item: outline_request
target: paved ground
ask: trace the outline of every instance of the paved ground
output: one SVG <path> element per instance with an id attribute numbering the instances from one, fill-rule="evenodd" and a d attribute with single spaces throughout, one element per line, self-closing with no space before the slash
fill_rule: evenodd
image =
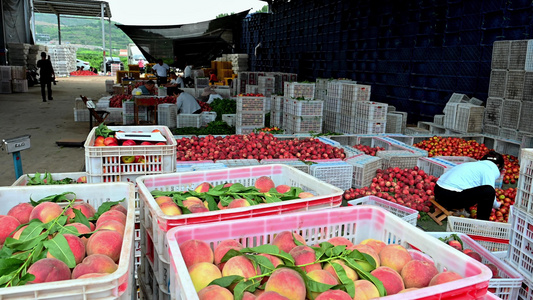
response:
<path id="1" fill-rule="evenodd" d="M 84 148 L 76 147 L 58 147 L 55 142 L 62 139 L 85 139 L 89 132 L 89 122 L 74 122 L 73 110 L 75 99 L 81 94 L 96 100 L 105 95 L 105 80 L 113 78 L 102 76 L 79 76 L 81 77 L 59 78 L 57 85 L 52 86 L 54 100 L 42 103 L 39 86 L 31 87 L 28 93 L 0 94 L 0 139 L 16 137 L 27 134 L 31 135 L 31 149 L 25 150 L 21 152 L 24 173 L 31 173 L 48 171 L 52 173 L 77 172 L 84 170 Z M 16 180 L 12 155 L 0 150 L 0 186 L 10 185 Z"/>

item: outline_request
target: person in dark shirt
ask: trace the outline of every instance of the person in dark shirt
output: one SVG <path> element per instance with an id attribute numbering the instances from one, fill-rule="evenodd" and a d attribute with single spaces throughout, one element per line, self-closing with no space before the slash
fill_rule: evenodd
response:
<path id="1" fill-rule="evenodd" d="M 55 73 L 52 66 L 51 61 L 47 57 L 46 52 L 41 52 L 41 60 L 37 61 L 37 66 L 40 70 L 40 79 L 42 99 L 43 102 L 47 102 L 46 97 L 45 89 L 47 86 L 48 92 L 48 100 L 53 100 L 52 93 L 51 85 L 55 78 Z"/>

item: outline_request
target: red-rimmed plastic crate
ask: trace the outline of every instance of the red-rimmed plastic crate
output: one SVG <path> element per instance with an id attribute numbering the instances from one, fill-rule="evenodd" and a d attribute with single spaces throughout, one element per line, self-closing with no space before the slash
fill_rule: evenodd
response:
<path id="1" fill-rule="evenodd" d="M 60 180 L 68 178 L 73 179 L 75 184 L 75 181 L 81 177 L 86 176 L 87 176 L 87 172 L 72 172 L 70 173 L 50 173 L 52 179 L 55 180 Z M 12 185 L 13 186 L 27 186 L 30 181 L 30 178 L 34 178 L 37 174 L 24 174 L 19 177 Z M 43 179 L 46 175 L 45 173 L 41 173 L 39 178 Z"/>
<path id="2" fill-rule="evenodd" d="M 372 205 L 380 207 L 392 213 L 408 223 L 416 226 L 417 223 L 418 211 L 408 207 L 403 206 L 399 204 L 374 196 L 366 196 L 354 200 L 348 201 L 348 206 L 365 205 Z"/>
<path id="3" fill-rule="evenodd" d="M 260 164 L 264 165 L 273 164 L 285 164 L 309 174 L 309 165 L 298 159 L 294 158 L 292 159 L 264 159 L 260 161 Z"/>
<path id="4" fill-rule="evenodd" d="M 533 280 L 531 280 L 531 277 L 524 277 L 522 284 L 522 285 L 519 291 L 519 295 L 518 299 L 521 300 L 528 300 L 533 299 Z"/>
<path id="5" fill-rule="evenodd" d="M 367 155 L 363 154 L 361 155 L 352 157 L 345 160 L 348 163 L 354 166 L 354 172 L 352 178 L 352 187 L 359 188 L 368 186 L 372 183 L 372 178 L 376 176 L 377 170 L 382 168 L 383 159 L 375 156 Z"/>
<path id="6" fill-rule="evenodd" d="M 0 187 L 0 200 L 3 204 L 0 208 L 0 215 L 5 215 L 14 206 L 23 202 L 29 202 L 30 198 L 34 199 L 40 199 L 50 195 L 63 193 L 67 191 L 76 193 L 76 198 L 84 200 L 97 209 L 104 202 L 126 200 L 121 203 L 128 211 L 118 268 L 115 272 L 105 276 L 96 278 L 68 280 L 19 286 L 0 289 L 0 299 L 36 299 L 70 299 L 74 300 L 97 299 L 131 299 L 135 284 L 134 277 L 134 225 L 135 217 L 134 188 L 132 184 L 126 183 L 110 183 L 104 184 L 57 185 L 33 186 Z"/>
<path id="7" fill-rule="evenodd" d="M 191 239 L 203 240 L 213 247 L 222 241 L 228 239 L 236 239 L 245 247 L 254 247 L 265 243 L 273 238 L 275 234 L 286 230 L 297 231 L 306 241 L 310 245 L 317 244 L 336 236 L 343 236 L 356 245 L 363 240 L 369 238 L 380 240 L 388 244 L 399 244 L 405 247 L 412 245 L 431 257 L 439 271 L 448 270 L 456 272 L 465 278 L 435 286 L 420 289 L 405 293 L 388 296 L 379 299 L 478 299 L 487 293 L 487 289 L 492 273 L 486 266 L 470 257 L 455 250 L 382 208 L 368 205 L 364 206 L 343 207 L 331 210 L 325 210 L 295 213 L 242 220 L 234 220 L 222 222 L 187 226 L 173 228 L 167 235 L 169 242 L 171 277 L 171 295 L 177 299 L 187 299 L 192 300 L 198 298 L 179 249 L 180 244 Z"/>
<path id="8" fill-rule="evenodd" d="M 507 251 L 509 247 L 509 242 L 511 231 L 511 224 L 507 223 L 496 222 L 459 217 L 449 216 L 447 219 L 447 231 L 452 232 L 457 232 L 465 234 L 487 249 L 492 252 L 503 251 Z"/>
<path id="9" fill-rule="evenodd" d="M 520 171 L 518 183 L 517 188 L 518 192 L 516 197 L 514 207 L 518 208 L 526 212 L 526 213 L 533 214 L 533 149 L 521 149 L 520 162 Z"/>
<path id="10" fill-rule="evenodd" d="M 427 174 L 432 175 L 436 177 L 439 177 L 446 172 L 453 168 L 457 164 L 444 160 L 439 160 L 434 158 L 424 157 L 419 157 L 417 162 L 417 166 Z"/>
<path id="11" fill-rule="evenodd" d="M 508 254 L 508 263 L 527 277 L 532 279 L 533 275 L 533 214 L 524 211 L 520 209 L 513 208 L 511 211 L 511 221 L 512 225 L 511 229 Z"/>
<path id="12" fill-rule="evenodd" d="M 273 164 L 214 170 L 155 175 L 139 177 L 137 181 L 141 202 L 141 223 L 150 233 L 153 238 L 154 245 L 159 253 L 163 254 L 168 261 L 168 246 L 165 235 L 167 231 L 174 227 L 202 223 L 216 222 L 231 219 L 242 219 L 268 215 L 280 214 L 295 211 L 302 211 L 337 207 L 341 205 L 343 190 L 321 181 L 308 174 L 287 165 Z M 240 208 L 174 216 L 168 216 L 163 213 L 150 192 L 156 190 L 165 191 L 182 191 L 193 189 L 202 182 L 208 182 L 214 185 L 229 183 L 240 183 L 246 186 L 253 186 L 256 179 L 262 176 L 269 176 L 276 185 L 284 184 L 294 187 L 299 187 L 316 195 L 315 197 L 252 206 Z"/>
<path id="13" fill-rule="evenodd" d="M 463 245 L 463 249 L 469 249 L 480 254 L 482 263 L 487 264 L 494 264 L 497 268 L 499 278 L 491 278 L 489 282 L 489 290 L 497 296 L 503 299 L 512 300 L 517 299 L 522 282 L 524 278 L 520 273 L 512 268 L 512 267 L 467 235 L 462 233 L 448 232 L 427 232 L 432 236 L 438 238 L 445 238 L 455 233 L 461 240 Z"/>

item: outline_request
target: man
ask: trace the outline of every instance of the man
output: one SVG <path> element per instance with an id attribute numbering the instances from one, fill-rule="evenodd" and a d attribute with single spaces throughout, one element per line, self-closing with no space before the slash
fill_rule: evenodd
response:
<path id="1" fill-rule="evenodd" d="M 177 76 L 175 72 L 170 72 L 170 75 L 171 79 L 170 83 L 166 84 L 165 87 L 167 87 L 167 93 L 169 96 L 174 94 L 174 90 L 175 92 L 177 88 L 182 88 L 184 87 L 184 83 L 182 78 L 178 76 Z"/>
<path id="2" fill-rule="evenodd" d="M 192 71 L 193 65 L 191 65 L 187 64 L 184 70 L 184 82 L 187 87 L 191 87 L 192 86 L 194 81 L 192 78 Z"/>
<path id="3" fill-rule="evenodd" d="M 154 93 L 155 87 L 155 82 L 152 80 L 147 80 L 149 81 L 145 82 L 146 83 L 138 88 L 141 89 L 142 93 L 142 95 L 150 95 Z"/>
<path id="4" fill-rule="evenodd" d="M 201 113 L 201 108 L 196 99 L 190 94 L 180 89 L 177 89 L 175 94 L 177 98 L 176 102 L 179 115 L 180 114 L 197 114 Z"/>
<path id="5" fill-rule="evenodd" d="M 43 102 L 47 102 L 46 98 L 45 87 L 47 87 L 48 91 L 48 100 L 53 100 L 51 87 L 51 83 L 55 80 L 55 73 L 52 66 L 51 61 L 47 57 L 46 52 L 41 52 L 41 60 L 37 61 L 37 66 L 40 70 L 40 79 L 42 99 Z"/>
<path id="6" fill-rule="evenodd" d="M 157 84 L 159 85 L 163 85 L 167 83 L 167 74 L 169 70 L 169 66 L 165 63 L 164 64 L 162 59 L 157 59 L 157 64 L 152 67 L 152 69 L 157 78 Z"/>

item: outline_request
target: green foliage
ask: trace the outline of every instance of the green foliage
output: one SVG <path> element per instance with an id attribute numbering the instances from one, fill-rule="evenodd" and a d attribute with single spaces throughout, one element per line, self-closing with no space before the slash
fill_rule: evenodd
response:
<path id="1" fill-rule="evenodd" d="M 216 121 L 221 121 L 222 119 L 222 115 L 225 114 L 236 114 L 237 107 L 236 106 L 236 100 L 232 99 L 223 99 L 217 98 L 210 104 L 208 105 L 213 109 L 211 110 L 217 113 Z"/>
<path id="2" fill-rule="evenodd" d="M 229 126 L 226 122 L 222 121 L 214 121 L 209 123 L 208 123 L 207 127 L 195 128 L 197 127 L 190 127 L 176 128 L 171 130 L 174 135 L 206 135 L 211 134 L 222 135 L 226 135 L 235 134 L 236 131 L 234 126 Z M 217 115 L 218 118 L 218 112 Z"/>

